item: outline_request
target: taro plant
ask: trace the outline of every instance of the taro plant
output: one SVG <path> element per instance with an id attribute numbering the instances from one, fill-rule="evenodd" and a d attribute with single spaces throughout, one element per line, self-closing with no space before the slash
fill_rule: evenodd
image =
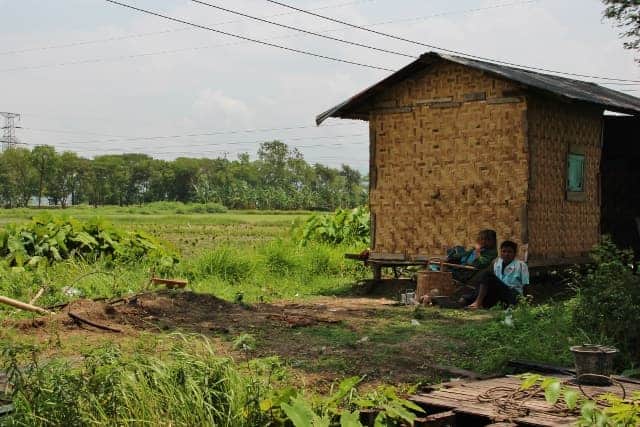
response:
<path id="1" fill-rule="evenodd" d="M 11 267 L 35 267 L 41 264 L 49 264 L 67 259 L 77 258 L 89 261 L 105 258 L 122 261 L 135 261 L 145 257 L 157 260 L 163 265 L 174 264 L 177 260 L 176 254 L 151 236 L 139 231 L 124 231 L 103 220 L 96 218 L 83 222 L 70 218 L 44 215 L 35 218 L 30 222 L 18 225 L 9 224 L 0 229 L 0 258 Z"/>
<path id="2" fill-rule="evenodd" d="M 333 244 L 357 244 L 368 245 L 370 240 L 370 217 L 368 208 L 364 207 L 359 207 L 354 209 L 337 209 L 332 215 L 320 214 L 316 214 L 310 217 L 302 226 L 300 242 L 303 245 L 314 242 Z"/>

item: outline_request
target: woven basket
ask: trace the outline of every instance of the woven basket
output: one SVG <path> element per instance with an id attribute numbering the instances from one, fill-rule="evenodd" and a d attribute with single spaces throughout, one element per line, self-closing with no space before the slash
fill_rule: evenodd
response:
<path id="1" fill-rule="evenodd" d="M 445 296 L 452 296 L 456 290 L 456 286 L 451 271 L 444 271 L 443 265 L 440 263 L 440 271 L 433 271 L 427 270 L 418 272 L 416 294 L 416 300 L 420 301 L 420 298 L 425 295 L 434 296 L 434 295 Z M 436 263 L 439 261 L 430 261 L 430 263 Z"/>

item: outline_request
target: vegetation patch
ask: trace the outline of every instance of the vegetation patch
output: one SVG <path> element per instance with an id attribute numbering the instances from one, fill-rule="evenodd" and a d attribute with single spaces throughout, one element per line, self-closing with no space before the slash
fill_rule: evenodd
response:
<path id="1" fill-rule="evenodd" d="M 36 266 L 40 264 L 49 264 L 67 259 L 77 258 L 90 262 L 103 258 L 111 259 L 115 261 L 128 262 L 146 258 L 155 259 L 172 266 L 177 260 L 175 253 L 169 250 L 156 239 L 140 231 L 124 231 L 99 218 L 95 218 L 84 222 L 71 218 L 44 215 L 22 224 L 7 224 L 0 231 L 0 256 L 5 264 L 11 267 Z"/>
<path id="2" fill-rule="evenodd" d="M 367 207 L 359 207 L 352 209 L 338 209 L 332 215 L 320 214 L 316 214 L 310 217 L 305 223 L 302 228 L 300 242 L 304 245 L 310 242 L 316 242 L 334 244 L 339 244 L 343 243 L 350 244 L 368 245 L 370 237 L 370 215 Z"/>

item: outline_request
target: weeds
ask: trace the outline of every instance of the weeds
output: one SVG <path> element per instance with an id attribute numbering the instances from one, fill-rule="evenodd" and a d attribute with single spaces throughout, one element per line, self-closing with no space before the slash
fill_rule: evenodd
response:
<path id="1" fill-rule="evenodd" d="M 361 379 L 357 377 L 345 379 L 326 395 L 317 395 L 281 385 L 287 374 L 278 358 L 248 360 L 244 371 L 230 359 L 217 356 L 208 340 L 176 336 L 176 341 L 167 355 L 163 357 L 136 351 L 125 355 L 115 344 L 108 344 L 88 352 L 79 363 L 58 359 L 42 362 L 37 347 L 21 345 L 3 345 L 1 358 L 2 368 L 8 374 L 9 394 L 15 408 L 13 412 L 0 419 L 1 425 L 27 425 L 34 426 L 57 425 L 77 426 L 86 425 L 186 425 L 251 426 L 262 425 L 302 427 L 310 425 L 337 426 L 359 426 L 359 409 L 372 408 L 381 413 L 377 416 L 379 425 L 395 425 L 396 421 L 412 422 L 420 408 L 398 396 L 391 386 L 360 395 L 356 388 Z M 255 344 L 249 335 L 237 338 L 237 344 L 248 351 Z"/>
<path id="2" fill-rule="evenodd" d="M 492 311 L 493 315 L 491 320 L 480 322 L 469 322 L 458 329 L 443 331 L 452 337 L 466 340 L 466 355 L 456 361 L 467 368 L 485 373 L 503 371 L 509 360 L 534 360 L 538 362 L 562 366 L 570 366 L 573 362 L 569 347 L 589 339 L 573 327 L 571 320 L 570 302 L 562 302 L 533 306 L 524 300 L 511 311 L 512 322 L 505 322 L 506 313 L 497 308 Z"/>

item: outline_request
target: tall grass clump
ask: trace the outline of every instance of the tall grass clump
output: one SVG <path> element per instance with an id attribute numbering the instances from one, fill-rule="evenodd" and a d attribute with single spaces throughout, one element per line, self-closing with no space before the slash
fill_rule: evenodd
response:
<path id="1" fill-rule="evenodd" d="M 377 409 L 376 425 L 411 425 L 422 409 L 398 396 L 394 388 L 387 386 L 360 395 L 356 387 L 362 378 L 355 377 L 344 379 L 325 396 L 286 386 L 287 372 L 278 358 L 248 359 L 252 346 L 250 336 L 245 334 L 237 338 L 236 343 L 244 348 L 247 356 L 245 363 L 237 364 L 230 359 L 217 356 L 208 340 L 203 338 L 196 344 L 183 338 L 164 357 L 137 349 L 127 356 L 114 344 L 107 344 L 86 354 L 80 362 L 73 363 L 64 359 L 51 359 L 44 361 L 37 347 L 19 344 L 3 344 L 0 359 L 0 368 L 6 372 L 8 384 L 0 401 L 12 401 L 14 411 L 0 417 L 0 424 L 10 426 L 48 426 L 55 425 L 74 426 L 97 425 L 139 426 L 143 425 L 249 427 L 267 425 L 276 427 L 335 426 L 360 426 L 360 409 Z"/>
<path id="2" fill-rule="evenodd" d="M 214 249 L 203 252 L 200 256 L 193 260 L 186 263 L 182 270 L 185 276 L 193 280 L 201 280 L 213 276 L 231 284 L 237 284 L 250 277 L 255 272 L 255 264 L 253 259 L 244 252 L 232 246 L 221 246 Z"/>
<path id="3" fill-rule="evenodd" d="M 0 419 L 3 425 L 27 425 L 34 426 L 57 425 L 73 426 L 90 425 L 180 425 L 250 426 L 260 419 L 259 409 L 251 404 L 253 382 L 239 372 L 232 360 L 218 357 L 208 341 L 204 340 L 199 351 L 188 351 L 178 345 L 164 358 L 140 352 L 124 355 L 115 345 L 106 345 L 87 354 L 79 365 L 65 360 L 41 361 L 37 350 L 32 347 L 4 346 L 2 356 L 3 369 L 7 373 L 10 385 L 9 392 L 15 408 L 13 413 Z"/>
<path id="4" fill-rule="evenodd" d="M 276 240 L 276 241 L 265 244 L 261 249 L 263 261 L 267 271 L 272 274 L 278 276 L 283 276 L 292 275 L 298 271 L 301 267 L 297 249 L 294 245 L 286 243 L 282 240 Z"/>

